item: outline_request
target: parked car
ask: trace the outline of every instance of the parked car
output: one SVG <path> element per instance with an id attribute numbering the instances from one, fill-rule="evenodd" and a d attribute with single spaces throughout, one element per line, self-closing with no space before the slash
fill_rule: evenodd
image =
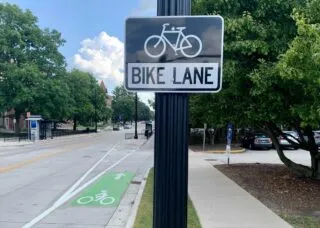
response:
<path id="1" fill-rule="evenodd" d="M 124 127 L 124 129 L 131 129 L 131 125 L 127 124 L 125 124 Z"/>
<path id="2" fill-rule="evenodd" d="M 271 149 L 272 147 L 272 143 L 271 139 L 264 133 L 257 132 L 253 133 L 250 133 L 245 136 L 244 137 L 242 140 L 242 147 L 252 149 L 258 148 L 261 149 Z"/>
<path id="3" fill-rule="evenodd" d="M 113 131 L 119 131 L 120 129 L 120 125 L 119 124 L 115 124 L 114 126 L 113 124 Z"/>
<path id="4" fill-rule="evenodd" d="M 312 131 L 314 132 L 314 136 L 315 142 L 318 146 L 320 149 L 320 130 L 315 130 L 317 131 Z"/>
<path id="5" fill-rule="evenodd" d="M 320 130 L 315 130 L 314 132 L 313 130 L 315 142 L 318 147 L 320 148 Z M 308 140 L 308 136 L 304 135 L 304 138 L 307 142 Z"/>
<path id="6" fill-rule="evenodd" d="M 283 148 L 289 148 L 298 149 L 298 146 L 296 146 L 291 143 L 282 136 L 279 136 L 278 138 L 280 146 Z M 294 131 L 283 131 L 283 132 L 287 137 L 289 139 L 297 143 L 299 143 L 296 139 L 300 138 L 299 137 L 298 134 Z"/>

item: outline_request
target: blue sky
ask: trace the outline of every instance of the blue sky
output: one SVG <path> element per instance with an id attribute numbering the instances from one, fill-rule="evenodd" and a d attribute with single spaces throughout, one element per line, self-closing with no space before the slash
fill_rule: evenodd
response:
<path id="1" fill-rule="evenodd" d="M 1 2 L 7 2 L 16 4 L 23 9 L 30 9 L 34 15 L 38 17 L 40 27 L 45 28 L 56 29 L 62 33 L 62 37 L 67 41 L 64 47 L 60 49 L 68 64 L 69 68 L 75 67 L 93 73 L 97 79 L 103 79 L 109 90 L 113 90 L 114 86 L 120 83 L 123 77 L 123 56 L 124 26 L 125 19 L 130 16 L 152 16 L 156 15 L 156 0 L 80 0 L 9 0 Z M 141 94 L 141 98 L 149 95 Z"/>

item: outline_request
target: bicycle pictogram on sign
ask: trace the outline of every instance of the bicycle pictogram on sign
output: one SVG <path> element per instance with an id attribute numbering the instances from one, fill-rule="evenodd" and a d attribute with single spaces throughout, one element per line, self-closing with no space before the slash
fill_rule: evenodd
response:
<path id="1" fill-rule="evenodd" d="M 182 55 L 188 58 L 193 58 L 197 56 L 201 53 L 202 49 L 202 42 L 198 36 L 192 34 L 186 35 L 182 32 L 187 28 L 185 27 L 172 27 L 171 31 L 166 28 L 170 26 L 170 23 L 164 23 L 162 26 L 162 30 L 161 35 L 152 35 L 148 37 L 145 41 L 144 46 L 144 50 L 147 55 L 152 58 L 157 58 L 162 56 L 165 52 L 168 44 L 172 48 L 176 55 L 178 55 L 177 51 L 180 51 Z M 177 38 L 176 43 L 172 43 L 166 36 L 170 34 L 177 34 Z"/>

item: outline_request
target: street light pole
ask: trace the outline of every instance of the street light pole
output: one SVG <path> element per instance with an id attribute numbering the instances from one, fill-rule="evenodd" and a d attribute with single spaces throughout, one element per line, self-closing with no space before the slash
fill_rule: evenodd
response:
<path id="1" fill-rule="evenodd" d="M 138 139 L 137 126 L 137 121 L 138 117 L 137 106 L 138 100 L 137 91 L 135 94 L 135 132 L 134 139 Z"/>
<path id="2" fill-rule="evenodd" d="M 155 108 L 155 147 L 154 166 L 154 199 L 153 228 L 187 228 L 187 210 L 188 188 L 188 95 L 181 93 L 156 93 Z M 191 15 L 191 0 L 157 0 L 157 16 Z"/>

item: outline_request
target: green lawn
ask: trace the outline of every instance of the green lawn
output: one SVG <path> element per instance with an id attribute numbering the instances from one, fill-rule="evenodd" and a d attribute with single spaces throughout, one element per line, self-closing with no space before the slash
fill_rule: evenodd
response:
<path id="1" fill-rule="evenodd" d="M 298 216 L 281 214 L 281 217 L 289 223 L 295 228 L 320 228 L 320 218 L 318 218 L 307 216 Z"/>
<path id="2" fill-rule="evenodd" d="M 154 174 L 153 169 L 151 169 L 147 179 L 147 181 L 142 197 L 135 222 L 134 228 L 148 228 L 152 227 L 153 211 L 153 187 L 154 183 L 153 174 Z M 191 228 L 201 228 L 201 226 L 198 217 L 190 199 L 188 201 L 188 227 Z"/>

